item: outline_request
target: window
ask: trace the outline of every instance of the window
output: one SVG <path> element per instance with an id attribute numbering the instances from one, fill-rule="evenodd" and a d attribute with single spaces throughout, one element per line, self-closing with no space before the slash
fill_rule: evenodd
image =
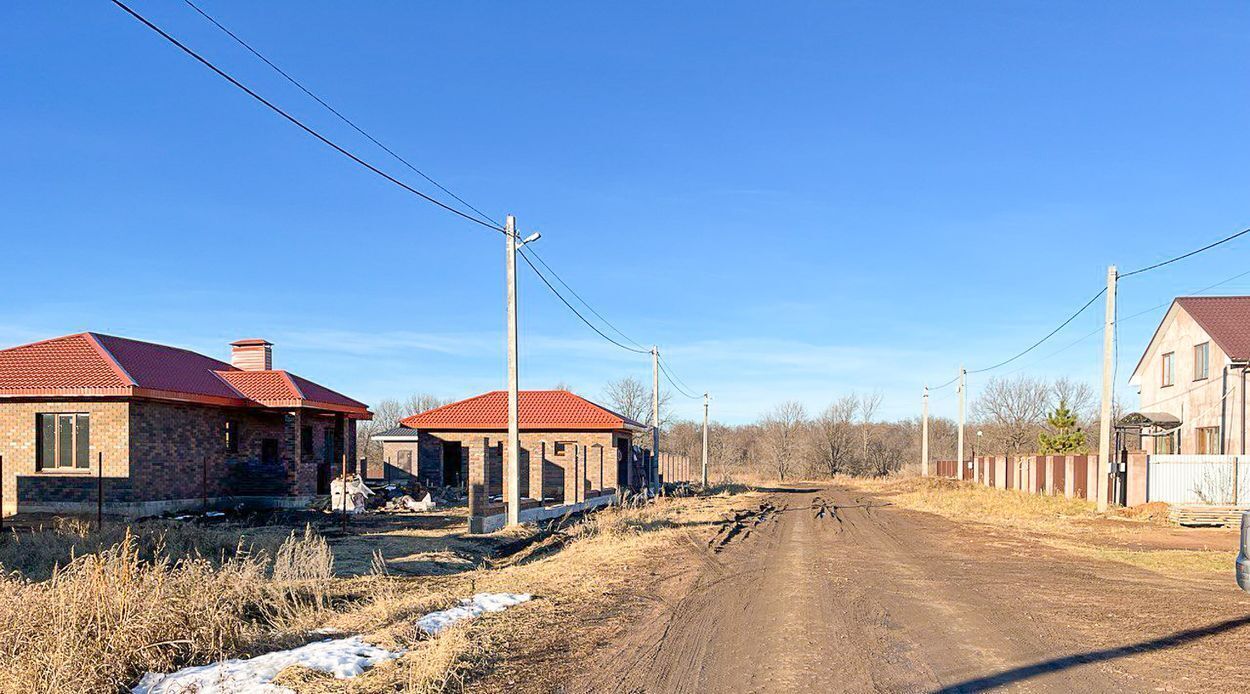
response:
<path id="1" fill-rule="evenodd" d="M 314 453 L 313 438 L 313 426 L 302 426 L 300 439 L 301 451 L 304 454 L 310 455 Z"/>
<path id="2" fill-rule="evenodd" d="M 1161 367 L 1161 387 L 1173 386 L 1174 382 L 1174 353 L 1170 352 L 1162 355 Z"/>
<path id="3" fill-rule="evenodd" d="M 323 444 L 323 458 L 325 463 L 330 464 L 334 463 L 335 447 L 335 431 L 331 428 L 327 427 L 324 431 Z"/>
<path id="4" fill-rule="evenodd" d="M 262 462 L 268 464 L 275 464 L 279 462 L 279 448 L 277 439 L 271 438 L 264 438 L 261 443 Z"/>
<path id="5" fill-rule="evenodd" d="M 558 441 L 554 443 L 554 455 L 565 455 L 569 453 L 569 446 L 576 446 L 576 442 L 568 441 Z"/>
<path id="6" fill-rule="evenodd" d="M 1205 342 L 1194 346 L 1194 374 L 1193 379 L 1196 381 L 1208 378 L 1209 372 L 1209 342 Z"/>
<path id="7" fill-rule="evenodd" d="M 90 464 L 90 419 L 87 413 L 38 413 L 36 417 L 37 458 L 36 467 L 40 470 L 63 469 L 88 469 Z"/>
<path id="8" fill-rule="evenodd" d="M 1219 427 L 1202 427 L 1195 430 L 1196 439 L 1195 442 L 1195 453 L 1201 455 L 1212 455 L 1219 454 Z"/>
<path id="9" fill-rule="evenodd" d="M 225 424 L 225 444 L 227 453 L 233 455 L 237 455 L 239 451 L 239 429 L 238 422 L 233 420 L 227 420 Z"/>
<path id="10" fill-rule="evenodd" d="M 1173 454 L 1177 453 L 1176 440 L 1177 434 L 1174 432 L 1169 434 L 1154 437 L 1154 453 L 1158 455 Z"/>

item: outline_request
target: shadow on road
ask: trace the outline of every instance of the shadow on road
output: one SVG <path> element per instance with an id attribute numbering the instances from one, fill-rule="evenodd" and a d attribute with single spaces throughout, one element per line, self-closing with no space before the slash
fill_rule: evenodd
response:
<path id="1" fill-rule="evenodd" d="M 1106 661 L 1141 653 L 1172 648 L 1202 638 L 1232 630 L 1250 623 L 1250 615 L 1248 615 L 1133 644 L 1057 658 L 1008 670 L 984 677 L 966 681 L 935 690 L 933 694 L 948 694 L 986 691 L 1041 675 L 1083 665 Z"/>
<path id="2" fill-rule="evenodd" d="M 821 491 L 820 487 L 755 487 L 755 491 L 770 493 L 803 494 L 809 494 Z"/>

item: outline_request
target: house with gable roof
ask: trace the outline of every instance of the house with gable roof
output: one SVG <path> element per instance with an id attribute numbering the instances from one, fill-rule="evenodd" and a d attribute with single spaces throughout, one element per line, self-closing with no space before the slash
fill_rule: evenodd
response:
<path id="1" fill-rule="evenodd" d="M 90 332 L 85 332 L 0 350 L 0 453 L 3 457 L 1 513 L 95 511 L 101 486 L 105 512 L 133 517 L 199 506 L 243 502 L 271 506 L 297 506 L 328 490 L 329 482 L 355 454 L 355 422 L 372 416 L 365 404 L 288 371 L 273 368 L 272 343 L 255 338 L 232 343 L 230 364 L 181 348 Z"/>
<path id="2" fill-rule="evenodd" d="M 1140 410 L 1121 418 L 1117 425 L 1121 429 L 1131 429 L 1142 432 L 1142 449 L 1151 454 L 1244 455 L 1247 451 L 1247 366 L 1250 361 L 1250 296 L 1192 296 L 1176 298 L 1158 326 L 1132 374 L 1130 382 L 1139 388 Z"/>

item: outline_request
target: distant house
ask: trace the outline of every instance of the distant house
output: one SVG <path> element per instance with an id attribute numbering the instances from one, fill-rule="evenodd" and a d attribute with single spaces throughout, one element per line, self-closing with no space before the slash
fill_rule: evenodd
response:
<path id="1" fill-rule="evenodd" d="M 200 505 L 244 500 L 266 505 L 295 505 L 326 491 L 342 460 L 355 458 L 355 421 L 372 417 L 366 405 L 299 376 L 272 368 L 272 343 L 257 339 L 235 341 L 230 364 L 188 350 L 86 331 L 0 351 L 0 453 L 3 457 L 3 513 L 95 511 L 101 476 L 105 512 L 136 516 Z"/>
<path id="2" fill-rule="evenodd" d="M 642 468 L 632 447 L 633 434 L 648 431 L 644 425 L 566 390 L 519 392 L 519 420 L 521 452 L 520 494 L 531 501 L 573 502 L 621 488 L 638 488 L 642 483 Z M 430 486 L 465 485 L 471 478 L 484 479 L 488 495 L 503 495 L 503 452 L 507 428 L 507 392 L 497 390 L 404 418 L 398 427 L 372 437 L 383 444 L 383 465 L 367 467 L 367 479 L 415 479 Z"/>
<path id="3" fill-rule="evenodd" d="M 1143 436 L 1142 448 L 1148 453 L 1223 454 L 1243 454 L 1247 452 L 1247 374 L 1247 363 L 1250 358 L 1250 296 L 1180 297 L 1175 300 L 1159 325 L 1133 373 L 1130 382 L 1140 389 L 1140 410 L 1121 419 L 1119 427 L 1139 430 Z"/>

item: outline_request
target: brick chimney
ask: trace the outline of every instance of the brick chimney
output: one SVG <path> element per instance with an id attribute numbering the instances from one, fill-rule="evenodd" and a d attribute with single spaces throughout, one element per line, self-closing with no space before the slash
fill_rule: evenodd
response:
<path id="1" fill-rule="evenodd" d="M 241 370 L 249 371 L 272 370 L 272 343 L 262 339 L 243 339 L 231 343 L 232 351 L 231 365 Z"/>

